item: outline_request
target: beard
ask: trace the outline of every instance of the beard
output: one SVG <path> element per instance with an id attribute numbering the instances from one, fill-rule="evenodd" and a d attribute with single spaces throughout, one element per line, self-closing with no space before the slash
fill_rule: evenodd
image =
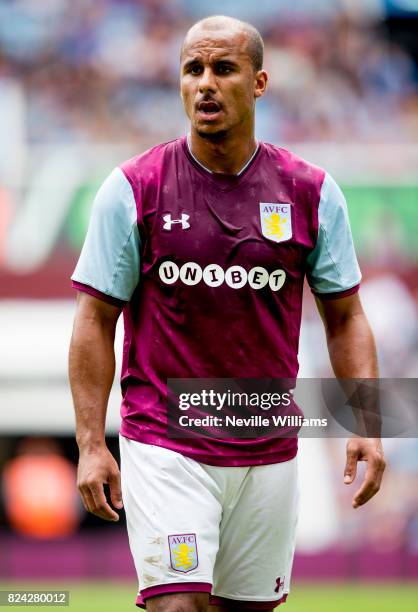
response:
<path id="1" fill-rule="evenodd" d="M 207 132 L 197 129 L 197 133 L 199 137 L 208 141 L 213 142 L 220 142 L 227 138 L 228 130 L 224 129 L 222 129 L 216 132 L 207 133 Z"/>

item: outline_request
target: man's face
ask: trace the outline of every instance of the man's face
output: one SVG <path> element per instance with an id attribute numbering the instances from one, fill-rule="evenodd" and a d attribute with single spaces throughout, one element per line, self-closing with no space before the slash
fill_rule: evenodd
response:
<path id="1" fill-rule="evenodd" d="M 264 90 L 260 92 L 260 73 L 256 73 L 247 51 L 247 35 L 240 31 L 231 34 L 224 30 L 217 32 L 200 29 L 189 34 L 184 45 L 181 60 L 181 94 L 186 112 L 191 121 L 192 126 L 201 137 L 216 139 L 224 135 L 234 128 L 241 125 L 252 124 L 254 115 L 255 97 L 261 96 Z"/>

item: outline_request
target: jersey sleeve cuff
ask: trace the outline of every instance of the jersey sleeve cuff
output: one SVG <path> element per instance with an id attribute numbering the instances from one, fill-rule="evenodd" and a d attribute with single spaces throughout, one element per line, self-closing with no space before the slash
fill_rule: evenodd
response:
<path id="1" fill-rule="evenodd" d="M 86 293 L 109 304 L 122 308 L 128 303 L 124 301 L 104 293 L 90 286 L 80 282 L 72 280 L 72 287 L 75 289 Z"/>
<path id="2" fill-rule="evenodd" d="M 360 287 L 360 282 L 352 287 L 346 290 L 342 291 L 326 293 L 322 293 L 312 290 L 312 293 L 316 296 L 324 300 L 329 300 L 345 298 L 358 292 Z"/>

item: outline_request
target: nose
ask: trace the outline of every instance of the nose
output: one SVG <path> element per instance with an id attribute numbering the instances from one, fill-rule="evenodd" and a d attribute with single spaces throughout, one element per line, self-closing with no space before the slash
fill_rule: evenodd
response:
<path id="1" fill-rule="evenodd" d="M 207 66 L 202 73 L 199 82 L 199 89 L 200 93 L 204 94 L 208 92 L 215 92 L 217 88 L 216 82 L 216 78 L 211 67 Z"/>

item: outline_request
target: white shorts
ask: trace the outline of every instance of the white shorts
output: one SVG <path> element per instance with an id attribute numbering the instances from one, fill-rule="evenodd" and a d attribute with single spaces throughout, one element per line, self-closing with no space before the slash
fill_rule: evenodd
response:
<path id="1" fill-rule="evenodd" d="M 289 590 L 295 543 L 295 532 L 298 510 L 297 459 L 269 465 L 245 467 L 223 467 L 206 465 L 167 449 L 142 443 L 120 436 L 122 493 L 127 522 L 130 546 L 139 580 L 137 604 L 143 608 L 147 597 L 178 592 L 208 592 L 212 605 L 221 604 L 225 600 L 234 600 L 236 606 L 248 607 L 250 602 L 255 602 L 258 609 L 270 609 L 285 601 Z"/>

